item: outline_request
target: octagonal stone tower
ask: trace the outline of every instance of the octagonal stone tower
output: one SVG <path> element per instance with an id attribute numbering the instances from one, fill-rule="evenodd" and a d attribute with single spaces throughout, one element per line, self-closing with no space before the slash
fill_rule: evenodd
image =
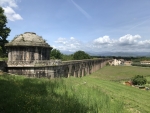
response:
<path id="1" fill-rule="evenodd" d="M 47 44 L 45 40 L 41 37 L 32 32 L 24 32 L 26 33 L 17 36 L 9 43 L 8 43 L 5 45 L 7 49 L 8 53 L 8 62 L 15 61 L 32 61 L 30 62 L 37 60 L 50 60 L 50 52 L 52 48 L 49 44 Z"/>

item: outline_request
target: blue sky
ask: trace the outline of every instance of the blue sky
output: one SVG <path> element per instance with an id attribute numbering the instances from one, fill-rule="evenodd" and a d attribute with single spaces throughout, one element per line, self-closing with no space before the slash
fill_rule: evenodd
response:
<path id="1" fill-rule="evenodd" d="M 0 0 L 0 6 L 2 6 L 5 11 L 8 21 L 7 25 L 11 30 L 10 36 L 8 38 L 10 41 L 17 35 L 21 34 L 25 32 L 34 32 L 38 35 L 43 37 L 53 47 L 63 52 L 74 52 L 80 50 L 88 52 L 103 52 L 107 51 L 120 52 L 149 52 L 150 50 L 150 0 Z"/>

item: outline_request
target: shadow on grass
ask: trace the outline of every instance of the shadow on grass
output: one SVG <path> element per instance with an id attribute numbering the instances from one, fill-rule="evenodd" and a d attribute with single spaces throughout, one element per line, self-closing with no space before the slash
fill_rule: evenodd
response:
<path id="1" fill-rule="evenodd" d="M 21 79 L 17 77 L 5 75 L 6 76 L 0 76 L 0 113 L 79 113 L 83 112 L 82 113 L 89 111 L 89 108 L 82 104 L 78 102 L 77 98 L 74 96 L 69 96 L 67 90 L 64 90 L 64 92 L 59 94 L 55 90 L 59 88 L 61 84 L 62 86 L 63 84 L 63 79 L 62 81 L 58 83 L 59 82 L 48 81 L 44 80 L 40 81 L 40 79 L 33 79 L 25 78 Z"/>

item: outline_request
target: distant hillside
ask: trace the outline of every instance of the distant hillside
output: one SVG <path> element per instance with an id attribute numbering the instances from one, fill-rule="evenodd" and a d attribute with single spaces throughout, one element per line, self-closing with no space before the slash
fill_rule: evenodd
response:
<path id="1" fill-rule="evenodd" d="M 88 52 L 90 51 L 84 51 L 87 53 L 92 56 L 119 56 L 128 57 L 132 57 L 143 56 L 150 57 L 150 52 L 90 52 L 92 51 Z M 69 55 L 74 53 L 75 52 L 65 51 L 60 51 L 64 54 Z"/>
<path id="2" fill-rule="evenodd" d="M 139 56 L 143 56 L 150 57 L 150 52 L 98 52 L 96 53 L 89 53 L 92 57 L 92 55 L 95 56 L 118 56 L 131 57 L 131 56 L 134 57 Z"/>

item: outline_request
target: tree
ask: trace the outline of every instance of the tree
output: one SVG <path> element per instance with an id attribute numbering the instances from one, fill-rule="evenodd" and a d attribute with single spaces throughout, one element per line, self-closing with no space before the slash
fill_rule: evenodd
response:
<path id="1" fill-rule="evenodd" d="M 62 54 L 59 50 L 55 49 L 52 50 L 50 55 L 51 59 L 62 59 Z"/>
<path id="2" fill-rule="evenodd" d="M 73 58 L 75 60 L 90 59 L 90 56 L 86 53 L 83 51 L 78 51 L 74 53 Z"/>
<path id="3" fill-rule="evenodd" d="M 132 80 L 133 85 L 141 85 L 146 84 L 147 81 L 146 78 L 145 78 L 141 75 L 137 75 L 133 77 Z"/>
<path id="4" fill-rule="evenodd" d="M 6 54 L 5 43 L 8 43 L 7 37 L 8 37 L 11 30 L 9 29 L 11 28 L 6 27 L 7 19 L 5 15 L 4 14 L 4 9 L 3 11 L 2 7 L 0 7 L 0 45 L 2 49 L 3 53 L 3 55 Z"/>
<path id="5" fill-rule="evenodd" d="M 64 61 L 73 60 L 73 54 L 69 55 L 67 55 L 63 54 L 62 57 L 63 62 Z"/>
<path id="6" fill-rule="evenodd" d="M 0 57 L 2 57 L 3 53 L 2 47 L 0 45 Z"/>

